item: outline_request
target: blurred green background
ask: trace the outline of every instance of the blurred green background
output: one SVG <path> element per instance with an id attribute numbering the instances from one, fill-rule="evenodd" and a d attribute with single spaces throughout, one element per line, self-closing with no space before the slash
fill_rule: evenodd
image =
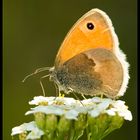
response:
<path id="1" fill-rule="evenodd" d="M 32 120 L 32 116 L 24 116 L 25 112 L 29 110 L 28 100 L 29 102 L 34 96 L 41 95 L 41 89 L 39 83 L 39 77 L 47 73 L 42 73 L 32 77 L 25 82 L 24 84 L 21 82 L 26 75 L 29 74 L 39 67 L 49 66 L 53 66 L 55 57 L 58 49 L 66 34 L 74 23 L 86 12 L 93 8 L 97 8 L 101 9 L 107 13 L 111 18 L 117 34 L 119 38 L 121 48 L 127 55 L 128 60 L 130 64 L 130 74 L 131 78 L 129 84 L 126 94 L 121 99 L 126 101 L 126 103 L 129 107 L 132 112 L 133 116 L 133 122 L 125 121 L 121 129 L 115 131 L 105 138 L 105 140 L 136 140 L 137 136 L 137 95 L 136 91 L 137 83 L 137 52 L 137 4 L 136 0 L 78 0 L 80 1 L 72 0 L 69 1 L 63 0 L 3 0 L 3 140 L 8 140 L 12 139 L 10 135 L 12 127 L 19 125 L 24 122 L 28 122 Z M 55 90 L 53 84 L 47 80 L 44 80 L 45 87 L 48 96 L 55 95 Z"/>

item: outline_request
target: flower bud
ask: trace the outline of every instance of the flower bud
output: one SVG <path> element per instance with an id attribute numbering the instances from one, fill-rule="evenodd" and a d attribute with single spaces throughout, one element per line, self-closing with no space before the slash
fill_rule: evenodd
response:
<path id="1" fill-rule="evenodd" d="M 45 131 L 50 132 L 55 131 L 57 126 L 57 116 L 53 114 L 50 114 L 46 116 L 46 124 Z"/>
<path id="2" fill-rule="evenodd" d="M 58 126 L 57 128 L 59 132 L 66 132 L 70 129 L 71 123 L 72 121 L 68 119 L 65 118 L 65 116 L 61 116 L 59 121 Z"/>
<path id="3" fill-rule="evenodd" d="M 45 128 L 45 114 L 41 112 L 38 112 L 34 114 L 35 118 L 36 125 L 41 129 L 44 130 Z"/>

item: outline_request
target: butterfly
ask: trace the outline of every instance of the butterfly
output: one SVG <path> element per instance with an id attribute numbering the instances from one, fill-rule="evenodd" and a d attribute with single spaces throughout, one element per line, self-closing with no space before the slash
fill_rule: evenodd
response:
<path id="1" fill-rule="evenodd" d="M 63 91 L 67 94 L 73 92 L 78 93 L 82 95 L 88 95 L 93 96 L 102 94 L 110 98 L 115 98 L 121 96 L 123 96 L 126 90 L 128 84 L 129 78 L 129 71 L 128 73 L 129 64 L 126 60 L 125 54 L 120 50 L 118 38 L 115 32 L 111 21 L 109 17 L 106 13 L 99 9 L 96 8 L 91 10 L 85 14 L 75 23 L 66 36 L 60 47 L 56 56 L 55 62 L 53 67 L 47 67 L 41 68 L 36 70 L 33 74 L 46 70 L 49 70 L 49 74 L 41 78 L 49 76 L 52 81 L 57 85 L 60 92 Z M 40 83 L 43 89 L 43 85 Z"/>

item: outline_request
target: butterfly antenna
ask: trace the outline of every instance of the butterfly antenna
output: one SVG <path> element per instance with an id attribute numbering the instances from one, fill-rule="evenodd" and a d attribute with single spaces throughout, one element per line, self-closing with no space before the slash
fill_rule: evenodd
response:
<path id="1" fill-rule="evenodd" d="M 46 78 L 51 75 L 48 75 L 50 74 L 43 76 L 40 78 L 40 85 L 42 90 L 43 96 L 47 95 L 45 93 L 45 91 L 42 80 L 45 78 Z"/>
<path id="2" fill-rule="evenodd" d="M 24 82 L 30 77 L 36 74 L 47 70 L 48 71 L 53 67 L 42 67 L 44 68 L 39 68 L 37 69 L 32 73 L 26 76 L 22 81 L 23 82 Z"/>

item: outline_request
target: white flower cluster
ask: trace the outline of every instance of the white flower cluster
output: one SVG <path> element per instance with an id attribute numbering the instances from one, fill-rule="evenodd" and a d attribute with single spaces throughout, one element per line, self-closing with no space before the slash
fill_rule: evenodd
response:
<path id="1" fill-rule="evenodd" d="M 132 115 L 128 108 L 125 104 L 125 102 L 120 100 L 115 100 L 117 101 L 108 98 L 104 98 L 94 97 L 90 99 L 82 100 L 83 101 L 76 100 L 72 98 L 64 97 L 48 97 L 38 96 L 28 103 L 31 105 L 35 105 L 37 106 L 33 108 L 32 107 L 30 111 L 26 112 L 25 116 L 26 115 L 33 114 L 39 112 L 46 114 L 52 114 L 60 116 L 64 115 L 66 117 L 64 118 L 70 119 L 77 120 L 80 113 L 87 114 L 93 117 L 97 117 L 101 114 L 103 114 L 105 113 L 111 116 L 115 116 L 116 114 L 125 119 L 131 121 L 132 119 Z M 34 121 L 29 123 L 25 123 L 19 126 L 12 129 L 12 134 L 10 135 L 14 135 L 22 133 L 28 131 L 32 131 L 27 135 L 26 139 L 36 139 L 45 133 L 37 127 Z"/>
<path id="2" fill-rule="evenodd" d="M 100 115 L 102 113 L 106 113 L 109 115 L 113 116 L 117 114 L 122 117 L 124 117 L 125 120 L 127 120 L 131 121 L 132 119 L 132 115 L 128 108 L 125 104 L 125 102 L 120 100 L 115 100 L 117 101 L 107 98 L 93 97 L 93 98 L 80 101 L 72 98 L 64 97 L 48 97 L 38 96 L 28 103 L 31 105 L 38 105 L 37 107 L 33 108 L 29 111 L 26 114 L 26 115 L 31 114 L 33 114 L 37 112 L 41 112 L 46 114 L 65 115 L 66 118 L 69 119 L 77 119 L 78 114 L 81 113 L 89 113 L 91 116 L 96 117 Z M 45 103 L 46 101 L 47 105 L 48 106 L 41 105 L 41 103 Z"/>

